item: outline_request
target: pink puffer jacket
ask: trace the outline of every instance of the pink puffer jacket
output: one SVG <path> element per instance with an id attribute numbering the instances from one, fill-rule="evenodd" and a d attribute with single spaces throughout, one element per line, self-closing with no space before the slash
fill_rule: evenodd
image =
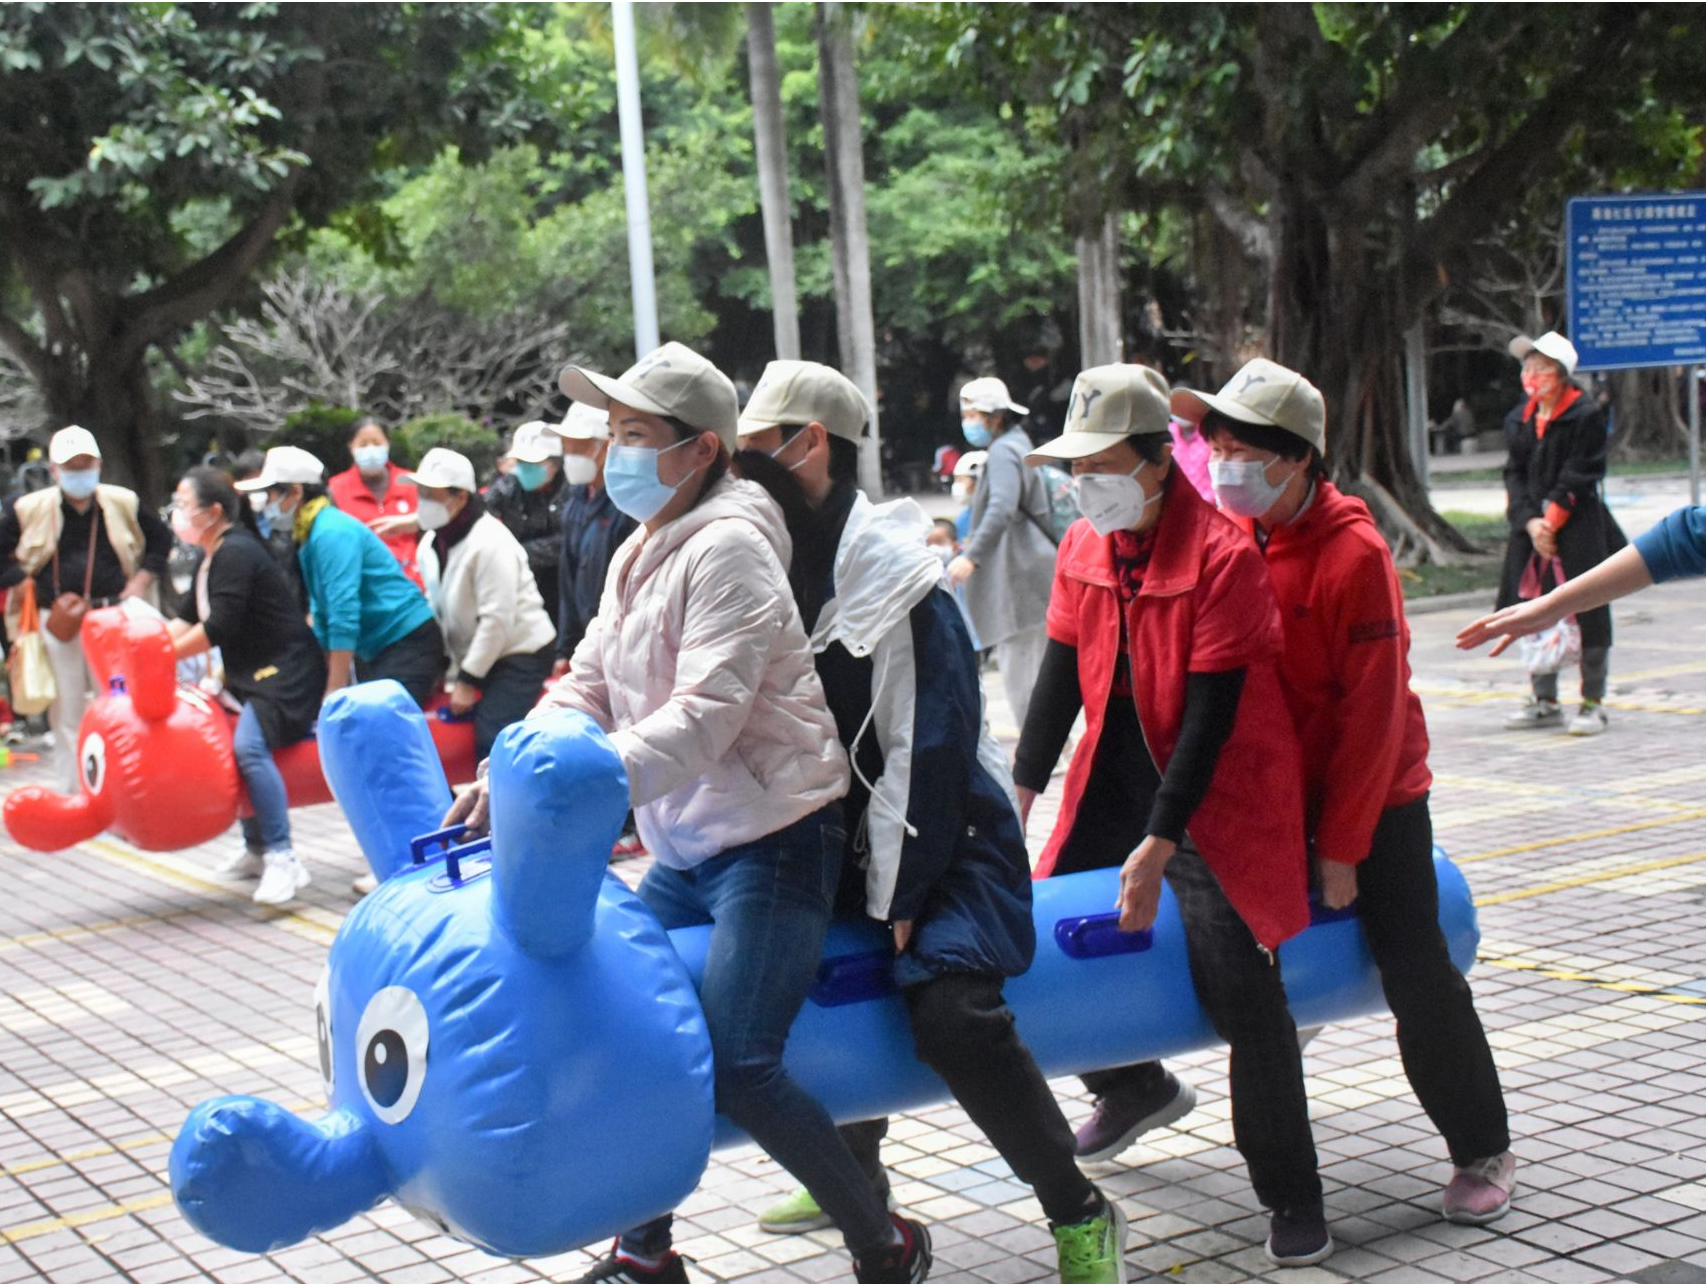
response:
<path id="1" fill-rule="evenodd" d="M 570 671 L 550 687 L 538 708 L 573 707 L 589 714 L 609 733 L 628 773 L 640 838 L 663 865 L 682 869 L 790 825 L 846 794 L 849 770 L 785 573 L 792 546 L 780 510 L 761 488 L 725 475 L 695 508 L 648 537 L 642 526 L 621 545 L 610 565 L 597 614 L 574 654 Z"/>

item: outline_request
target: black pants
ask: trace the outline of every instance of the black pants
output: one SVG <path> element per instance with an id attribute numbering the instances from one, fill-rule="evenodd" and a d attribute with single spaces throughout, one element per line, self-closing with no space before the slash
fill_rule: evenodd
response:
<path id="1" fill-rule="evenodd" d="M 1031 1186 L 1050 1222 L 1063 1225 L 1081 1221 L 1092 1214 L 1099 1199 L 1095 1188 L 1076 1167 L 1073 1135 L 1053 1095 L 1016 1028 L 1015 1017 L 1004 1001 L 1001 978 L 984 974 L 951 973 L 903 990 L 919 1059 L 940 1075 L 953 1095 L 1020 1180 Z M 842 1126 L 841 1134 L 878 1191 L 887 1192 L 888 1180 L 877 1151 L 889 1125 L 882 1119 Z"/>
<path id="2" fill-rule="evenodd" d="M 436 619 L 429 619 L 417 628 L 383 649 L 370 660 L 355 662 L 356 679 L 361 682 L 392 678 L 400 683 L 419 706 L 425 707 L 445 675 L 446 659 L 443 636 Z"/>
<path id="3" fill-rule="evenodd" d="M 475 743 L 475 762 L 482 761 L 488 757 L 497 735 L 506 727 L 524 718 L 537 701 L 554 662 L 554 646 L 548 646 L 539 652 L 507 656 L 495 662 L 483 679 L 481 699 L 474 705 Z"/>

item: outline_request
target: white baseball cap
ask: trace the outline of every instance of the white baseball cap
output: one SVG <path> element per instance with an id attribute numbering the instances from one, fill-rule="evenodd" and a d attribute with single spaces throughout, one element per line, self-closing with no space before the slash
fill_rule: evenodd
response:
<path id="1" fill-rule="evenodd" d="M 50 462 L 60 466 L 72 459 L 86 455 L 101 459 L 101 450 L 93 434 L 85 428 L 75 425 L 70 425 L 55 432 L 50 440 L 48 454 Z"/>
<path id="2" fill-rule="evenodd" d="M 544 421 L 530 421 L 519 426 L 514 432 L 511 445 L 505 456 L 521 462 L 542 463 L 549 458 L 561 458 L 563 453 L 562 441 Z"/>
<path id="3" fill-rule="evenodd" d="M 321 484 L 324 479 L 324 466 L 318 458 L 306 450 L 293 446 L 272 447 L 266 452 L 261 473 L 256 477 L 235 483 L 236 489 L 247 492 L 261 490 L 275 486 L 295 484 Z"/>
<path id="4" fill-rule="evenodd" d="M 1158 372 L 1146 366 L 1120 363 L 1083 370 L 1074 382 L 1063 434 L 1037 448 L 1027 458 L 1027 463 L 1049 459 L 1069 461 L 1097 454 L 1132 435 L 1166 434 L 1170 417 L 1165 380 Z"/>
<path id="5" fill-rule="evenodd" d="M 870 418 L 867 402 L 854 383 L 835 369 L 817 362 L 785 359 L 769 362 L 737 424 L 741 436 L 780 426 L 797 426 L 819 421 L 831 434 L 858 443 Z"/>
<path id="6" fill-rule="evenodd" d="M 957 478 L 969 476 L 974 477 L 981 476 L 987 463 L 988 451 L 967 451 L 961 455 L 955 464 L 952 473 L 953 477 Z"/>
<path id="7" fill-rule="evenodd" d="M 1028 408 L 1012 401 L 1007 387 L 1001 379 L 991 376 L 970 379 L 960 390 L 959 397 L 962 405 L 981 412 L 1009 411 L 1021 416 L 1028 414 Z"/>
<path id="8" fill-rule="evenodd" d="M 1210 409 L 1243 423 L 1277 427 L 1303 439 L 1324 455 L 1326 449 L 1325 402 L 1319 390 L 1300 374 L 1262 357 L 1247 362 L 1215 395 L 1182 388 L 1172 393 L 1171 409 L 1179 418 L 1198 425 Z"/>
<path id="9" fill-rule="evenodd" d="M 578 440 L 602 440 L 609 436 L 609 415 L 607 409 L 598 409 L 578 401 L 572 403 L 567 414 L 559 425 L 549 426 L 549 431 L 563 438 Z"/>
<path id="10" fill-rule="evenodd" d="M 724 446 L 731 452 L 737 448 L 738 399 L 733 383 L 709 361 L 682 344 L 672 341 L 653 351 L 616 379 L 575 366 L 566 367 L 559 376 L 559 388 L 573 400 L 607 411 L 612 400 L 649 414 L 676 418 L 701 431 L 715 432 Z"/>
<path id="11" fill-rule="evenodd" d="M 1520 361 L 1532 352 L 1537 352 L 1562 366 L 1567 378 L 1574 375 L 1579 359 L 1577 350 L 1571 341 L 1557 331 L 1550 331 L 1534 340 L 1522 334 L 1511 340 L 1508 351 Z"/>
<path id="12" fill-rule="evenodd" d="M 471 492 L 477 490 L 477 481 L 473 464 L 465 455 L 445 447 L 435 447 L 428 451 L 415 471 L 405 475 L 407 480 L 418 486 L 461 490 Z"/>

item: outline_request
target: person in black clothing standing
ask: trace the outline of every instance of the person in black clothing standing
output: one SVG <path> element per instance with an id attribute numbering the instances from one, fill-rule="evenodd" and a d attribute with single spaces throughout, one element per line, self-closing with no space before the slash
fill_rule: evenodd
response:
<path id="1" fill-rule="evenodd" d="M 1595 567 L 1627 542 L 1599 496 L 1606 469 L 1607 434 L 1603 410 L 1572 381 L 1577 362 L 1576 348 L 1555 330 L 1534 341 L 1520 335 L 1509 348 L 1522 363 L 1524 398 L 1505 419 L 1508 456 L 1504 469 L 1509 537 L 1496 607 L 1500 610 L 1522 600 L 1524 573 L 1534 559 L 1540 592 L 1555 586 L 1554 557 L 1562 564 L 1563 578 L 1574 578 Z M 1582 645 L 1580 707 L 1566 720 L 1558 698 L 1558 674 L 1534 674 L 1531 699 L 1505 722 L 1508 729 L 1528 729 L 1562 726 L 1573 736 L 1598 735 L 1609 726 L 1604 707 L 1612 632 L 1609 606 L 1578 614 Z"/>
<path id="2" fill-rule="evenodd" d="M 233 738 L 233 750 L 254 814 L 241 822 L 244 847 L 219 869 L 228 877 L 261 877 L 253 898 L 258 904 L 288 903 L 311 878 L 293 851 L 286 790 L 272 751 L 310 736 L 326 682 L 326 661 L 273 556 L 253 531 L 250 511 L 224 472 L 201 466 L 187 473 L 175 491 L 171 528 L 180 540 L 205 552 L 192 589 L 171 628 L 180 660 L 218 646 L 223 661 L 225 690 L 242 704 Z"/>
<path id="3" fill-rule="evenodd" d="M 166 572 L 172 537 L 159 516 L 141 505 L 135 491 L 101 483 L 101 450 L 92 433 L 74 424 L 54 434 L 48 450 L 55 486 L 23 495 L 0 520 L 0 588 L 13 589 L 32 576 L 44 621 L 55 598 L 64 592 L 80 595 L 90 608 L 112 605 L 122 597 L 148 595 Z M 55 741 L 56 784 L 64 793 L 76 791 L 79 772 L 76 756 L 78 731 L 87 702 L 89 677 L 79 635 L 61 639 L 45 628 L 43 634 L 59 693 L 47 713 Z M 12 591 L 5 611 L 9 637 L 16 637 L 22 595 Z"/>
<path id="4" fill-rule="evenodd" d="M 524 547 L 549 619 L 557 621 L 559 606 L 559 566 L 563 512 L 571 489 L 563 473 L 563 440 L 543 421 L 531 421 L 517 428 L 506 456 L 512 468 L 493 482 L 484 497 L 487 511 L 500 520 Z"/>
<path id="5" fill-rule="evenodd" d="M 552 676 L 561 676 L 597 610 L 609 563 L 637 524 L 614 506 L 604 485 L 604 463 L 609 443 L 608 412 L 574 402 L 566 418 L 552 430 L 562 441 L 562 466 L 568 495 L 562 511 L 557 604 L 557 660 Z"/>

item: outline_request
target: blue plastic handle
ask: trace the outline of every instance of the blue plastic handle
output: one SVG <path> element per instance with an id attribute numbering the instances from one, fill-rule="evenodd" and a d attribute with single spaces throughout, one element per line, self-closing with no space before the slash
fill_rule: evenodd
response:
<path id="1" fill-rule="evenodd" d="M 466 723 L 472 721 L 475 715 L 475 710 L 471 708 L 463 714 L 457 714 L 447 705 L 440 705 L 434 713 L 438 721 L 450 723 Z"/>
<path id="2" fill-rule="evenodd" d="M 1085 960 L 1145 952 L 1153 946 L 1153 933 L 1147 929 L 1134 932 L 1123 932 L 1118 927 L 1118 912 L 1066 918 L 1057 921 L 1054 930 L 1055 939 L 1062 952 L 1071 958 Z"/>
<path id="3" fill-rule="evenodd" d="M 469 832 L 466 826 L 459 824 L 414 837 L 410 842 L 411 863 L 417 866 L 428 863 L 427 849 L 436 845 L 444 847 L 443 857 L 448 875 L 453 882 L 461 882 L 460 860 L 490 850 L 491 840 L 489 835 L 477 837 L 466 843 L 453 844 L 452 838 Z"/>
<path id="4" fill-rule="evenodd" d="M 1350 905 L 1337 909 L 1328 908 L 1321 900 L 1319 891 L 1311 890 L 1309 896 L 1310 924 L 1314 925 L 1330 923 L 1358 917 L 1357 904 L 1353 901 Z"/>
<path id="5" fill-rule="evenodd" d="M 890 950 L 882 949 L 841 956 L 824 960 L 819 967 L 816 980 L 808 997 L 820 1007 L 836 1007 L 885 997 L 899 992 L 893 978 L 894 954 Z"/>

